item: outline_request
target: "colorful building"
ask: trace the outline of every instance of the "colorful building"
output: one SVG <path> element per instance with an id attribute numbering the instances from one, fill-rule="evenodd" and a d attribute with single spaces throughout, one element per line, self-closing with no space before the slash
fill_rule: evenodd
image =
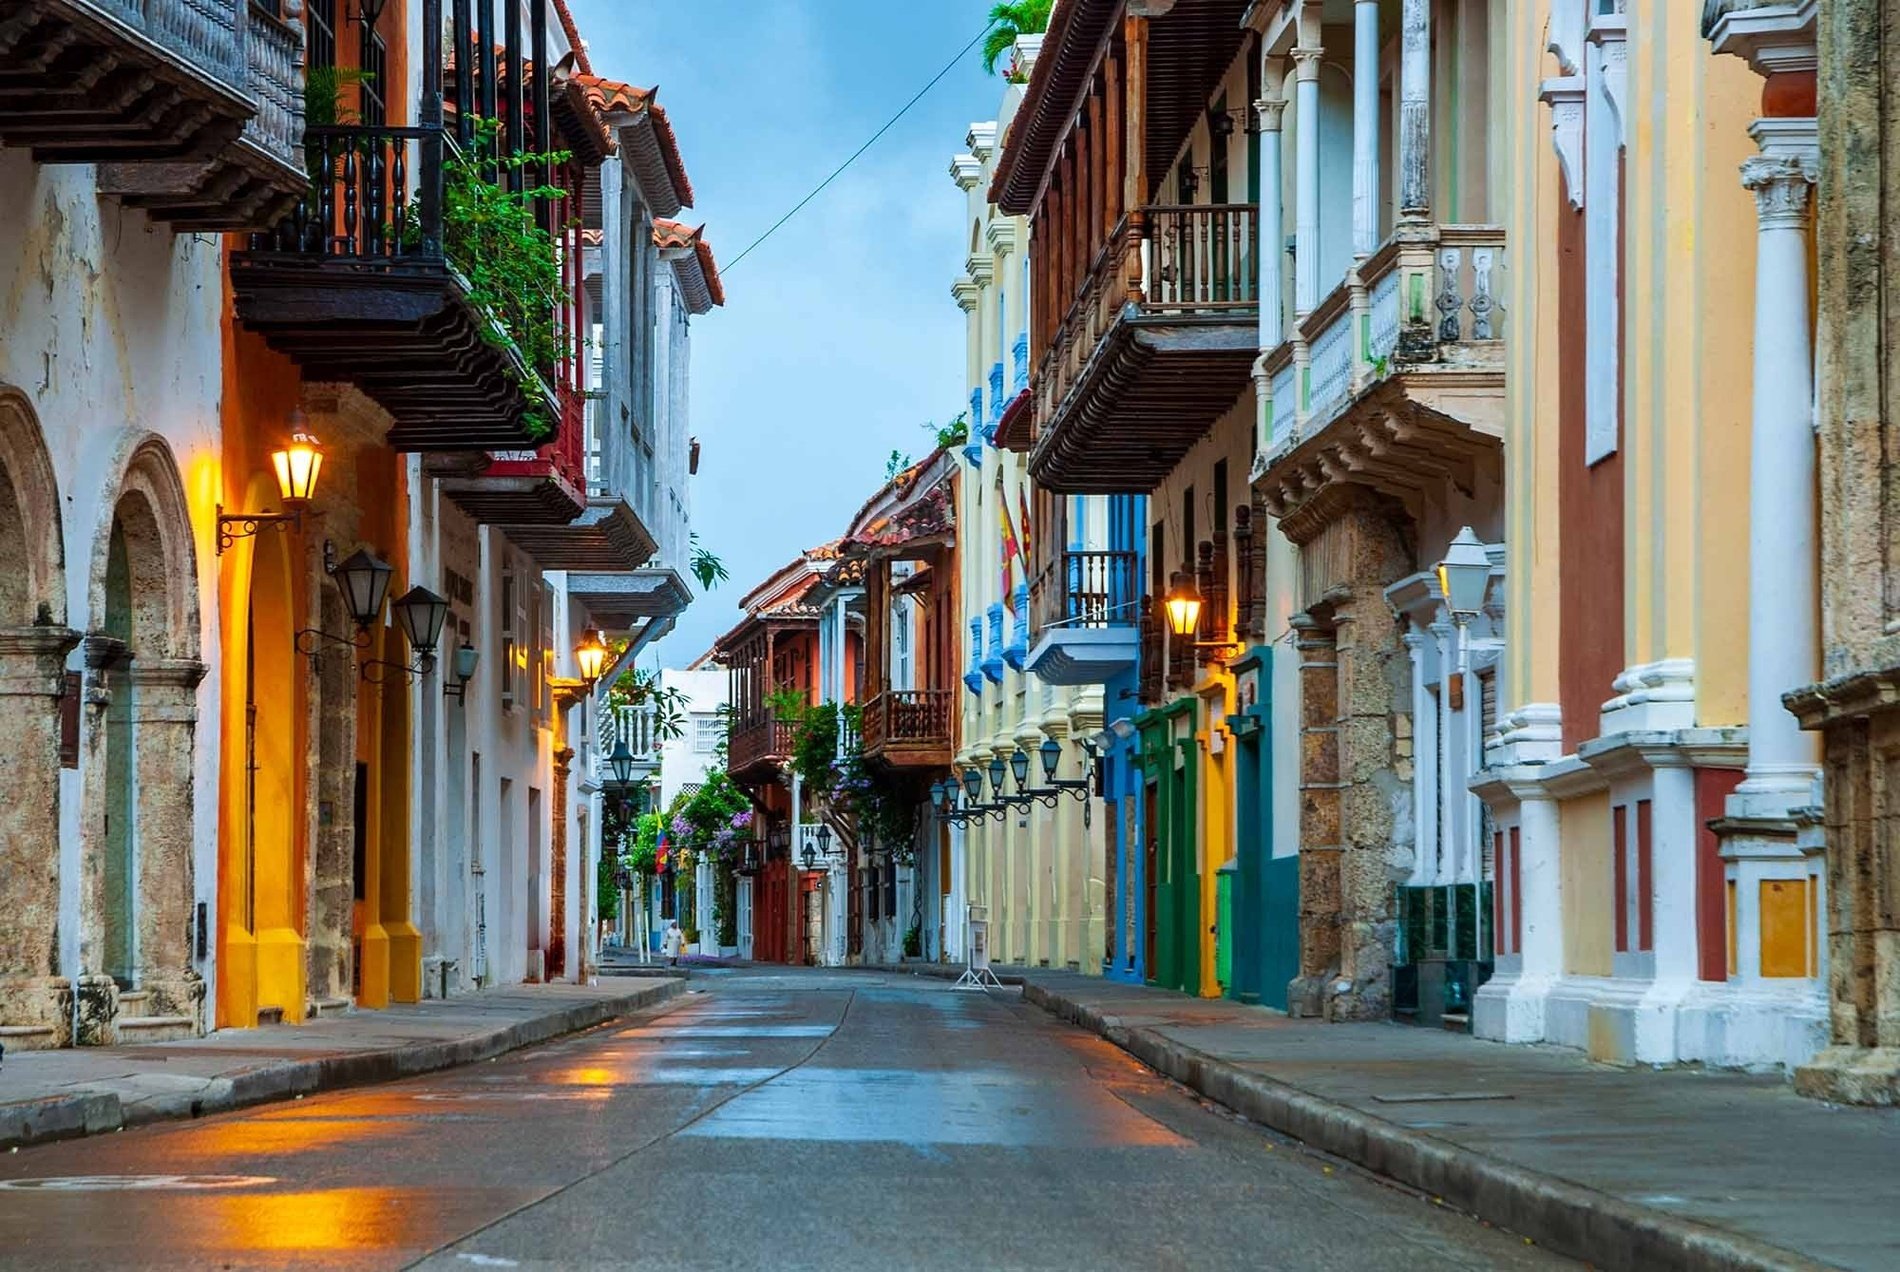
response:
<path id="1" fill-rule="evenodd" d="M 1050 496 L 1035 486 L 1019 453 L 1031 414 L 1029 325 L 1032 291 L 1028 219 L 999 210 L 989 188 L 999 162 L 998 133 L 1010 127 L 1025 94 L 1021 83 L 1010 82 L 997 121 L 973 125 L 950 173 L 966 198 L 970 253 L 951 292 L 966 315 L 970 411 L 957 516 L 963 530 L 959 585 L 963 619 L 957 640 L 968 643 L 960 693 L 961 737 L 951 778 L 967 804 L 986 805 L 984 813 L 958 812 L 943 800 L 948 825 L 940 923 L 942 956 L 960 959 L 970 905 L 986 917 L 991 957 L 1000 962 L 1100 972 L 1107 963 L 1105 872 L 1107 824 L 1093 815 L 1095 750 L 1104 723 L 1103 682 L 1093 669 L 1080 673 L 1060 658 L 1038 663 L 1046 631 L 1083 623 L 1132 624 L 1133 557 L 1107 551 L 1109 499 Z M 1017 44 L 1010 80 L 1024 80 L 1035 64 L 1041 37 L 1025 36 Z M 968 775 L 977 774 L 982 797 L 969 798 Z M 988 779 L 992 771 L 1009 779 L 999 787 Z"/>

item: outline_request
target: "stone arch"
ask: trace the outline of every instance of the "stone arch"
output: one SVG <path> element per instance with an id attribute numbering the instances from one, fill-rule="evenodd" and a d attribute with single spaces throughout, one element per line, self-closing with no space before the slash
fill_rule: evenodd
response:
<path id="1" fill-rule="evenodd" d="M 97 633 L 112 636 L 108 620 L 119 617 L 132 653 L 148 658 L 199 659 L 200 645 L 197 552 L 185 489 L 171 448 L 163 438 L 151 433 L 130 433 L 119 449 L 123 458 L 115 467 L 118 477 L 109 488 L 93 544 L 88 603 Z M 123 550 L 132 595 L 128 611 L 122 616 L 109 614 L 107 590 L 115 543 Z"/>
<path id="2" fill-rule="evenodd" d="M 20 1048 L 59 1046 L 71 1041 L 71 983 L 61 978 L 58 922 L 60 899 L 60 773 L 65 714 L 77 708 L 77 696 L 65 703 L 65 660 L 77 636 L 65 626 L 67 608 L 63 544 L 57 482 L 39 421 L 27 395 L 10 386 L 0 385 L 0 793 L 0 943 L 0 1024 L 28 1031 L 9 1035 L 7 1045 Z"/>
<path id="3" fill-rule="evenodd" d="M 205 672 L 200 651 L 197 554 L 184 487 L 170 447 L 154 434 L 128 431 L 116 454 L 91 552 L 87 662 L 93 683 L 83 770 L 80 925 L 79 1042 L 111 1043 L 123 1037 L 155 1037 L 202 1031 L 203 982 L 194 963 L 203 917 L 195 913 L 194 799 L 198 684 Z"/>

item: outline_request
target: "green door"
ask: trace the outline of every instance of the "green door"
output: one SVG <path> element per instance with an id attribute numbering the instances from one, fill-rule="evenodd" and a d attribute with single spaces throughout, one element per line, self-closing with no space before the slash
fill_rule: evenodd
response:
<path id="1" fill-rule="evenodd" d="M 1199 988 L 1200 886 L 1196 860 L 1198 817 L 1198 754 L 1191 735 L 1197 701 L 1190 697 L 1144 716 L 1140 722 L 1143 741 L 1143 762 L 1153 808 L 1155 878 L 1151 890 L 1152 958 L 1147 972 L 1150 983 L 1197 994 Z M 1177 743 L 1173 735 L 1180 719 L 1187 719 L 1189 739 Z"/>

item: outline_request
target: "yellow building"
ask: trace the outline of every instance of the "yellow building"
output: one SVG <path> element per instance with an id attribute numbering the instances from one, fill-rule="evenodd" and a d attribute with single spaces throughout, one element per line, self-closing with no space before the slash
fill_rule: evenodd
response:
<path id="1" fill-rule="evenodd" d="M 1503 297 L 1511 321 L 1505 442 L 1511 558 L 1499 717 L 1477 788 L 1490 813 L 1499 975 L 1479 993 L 1473 1024 L 1483 1037 L 1574 1045 L 1606 1060 L 1798 1065 L 1824 1038 L 1815 751 L 1779 698 L 1817 674 L 1811 313 L 1806 210 L 1815 162 L 1813 5 L 1604 5 L 1554 0 L 1509 9 L 1493 86 L 1503 101 L 1510 186 L 1502 207 L 1513 252 Z"/>

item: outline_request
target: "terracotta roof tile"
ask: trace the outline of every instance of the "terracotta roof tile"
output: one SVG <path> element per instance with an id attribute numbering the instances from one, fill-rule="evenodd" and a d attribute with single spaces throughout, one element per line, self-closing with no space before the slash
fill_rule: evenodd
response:
<path id="1" fill-rule="evenodd" d="M 573 77 L 585 90 L 596 111 L 602 115 L 625 114 L 645 118 L 651 125 L 661 158 L 679 201 L 684 207 L 693 204 L 692 188 L 679 151 L 677 140 L 664 109 L 657 101 L 657 87 L 644 89 L 584 72 Z"/>
<path id="2" fill-rule="evenodd" d="M 671 219 L 655 218 L 653 225 L 653 239 L 657 247 L 678 249 L 691 248 L 694 252 L 713 306 L 724 306 L 725 295 L 712 248 L 704 237 L 704 225 L 695 228 Z"/>
<path id="3" fill-rule="evenodd" d="M 585 47 L 570 9 L 567 0 L 554 0 L 554 6 L 563 30 L 574 53 L 577 67 L 581 72 L 591 74 L 592 68 Z"/>

